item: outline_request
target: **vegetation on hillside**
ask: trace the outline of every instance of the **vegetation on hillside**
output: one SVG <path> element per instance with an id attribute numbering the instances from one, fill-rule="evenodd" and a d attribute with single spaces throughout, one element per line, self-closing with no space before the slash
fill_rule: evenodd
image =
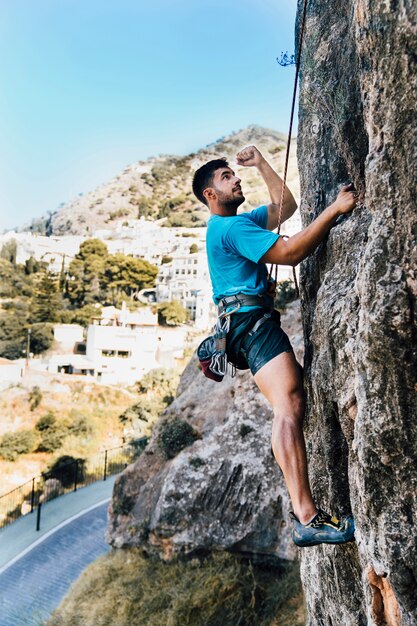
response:
<path id="1" fill-rule="evenodd" d="M 123 299 L 128 298 L 132 299 L 141 289 L 154 286 L 158 271 L 157 267 L 145 260 L 119 253 L 113 255 L 109 254 L 106 245 L 99 239 L 89 239 L 81 244 L 79 251 L 69 266 L 68 275 L 65 286 L 65 293 L 72 304 L 81 307 L 96 302 L 103 304 L 119 305 Z"/>
<path id="2" fill-rule="evenodd" d="M 162 155 L 127 166 L 121 173 L 107 183 L 89 193 L 80 195 L 73 201 L 66 205 L 61 205 L 58 210 L 32 222 L 29 230 L 46 234 L 79 234 L 88 236 L 97 229 L 114 227 L 116 221 L 122 220 L 126 226 L 130 219 L 146 218 L 162 220 L 164 226 L 192 227 L 205 225 L 208 216 L 207 207 L 198 202 L 191 190 L 192 177 L 195 169 L 205 161 L 224 155 L 235 168 L 235 154 L 246 145 L 256 144 L 278 170 L 282 172 L 284 156 L 285 137 L 273 130 L 254 126 L 249 127 L 221 138 L 197 152 L 182 156 Z M 244 186 L 247 209 L 265 202 L 265 186 L 256 170 L 236 167 L 238 174 L 243 173 Z M 294 149 L 291 154 L 288 181 L 297 196 L 298 188 L 296 158 Z"/>
<path id="3" fill-rule="evenodd" d="M 16 264 L 16 244 L 12 241 L 5 245 L 0 252 L 0 357 L 15 359 L 25 355 L 28 341 L 28 333 L 30 329 L 29 351 L 36 355 L 48 349 L 53 342 L 53 323 L 76 323 L 87 326 L 93 316 L 99 315 L 101 306 L 110 305 L 120 305 L 123 300 L 133 300 L 140 289 L 154 286 L 158 271 L 157 267 L 144 260 L 118 253 L 114 255 L 109 254 L 106 245 L 98 239 L 90 239 L 82 243 L 78 253 L 71 263 L 66 273 L 63 268 L 59 275 L 49 272 L 46 263 L 36 261 L 32 256 L 23 264 Z"/>
<path id="4" fill-rule="evenodd" d="M 68 376 L 64 385 L 61 378 L 45 378 L 41 387 L 26 388 L 18 386 L 3 390 L 0 400 L 0 412 L 2 416 L 2 430 L 3 434 L 0 438 L 0 494 L 5 493 L 40 473 L 64 454 L 78 458 L 89 459 L 105 448 L 112 448 L 123 443 L 124 432 L 118 416 L 141 396 L 139 394 L 103 386 L 90 381 L 80 381 Z"/>
<path id="5" fill-rule="evenodd" d="M 85 570 L 61 605 L 44 626 L 243 626 L 300 626 L 306 622 L 297 564 L 289 562 L 272 564 L 258 563 L 227 553 L 219 553 L 204 557 L 166 563 L 160 560 L 145 557 L 137 550 L 115 550 L 99 559 Z"/>
<path id="6" fill-rule="evenodd" d="M 159 416 L 168 405 L 174 400 L 179 382 L 179 371 L 173 369 L 157 368 L 146 373 L 138 384 L 138 390 L 139 396 L 137 401 L 126 409 L 119 417 L 119 421 L 123 426 L 125 439 L 129 442 L 143 436 L 149 436 Z"/>
<path id="7" fill-rule="evenodd" d="M 176 326 L 186 322 L 189 316 L 187 311 L 178 300 L 162 302 L 157 305 L 158 315 L 158 323 L 163 326 Z"/>

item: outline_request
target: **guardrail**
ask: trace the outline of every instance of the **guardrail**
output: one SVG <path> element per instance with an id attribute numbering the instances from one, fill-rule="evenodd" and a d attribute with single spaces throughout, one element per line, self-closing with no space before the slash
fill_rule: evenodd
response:
<path id="1" fill-rule="evenodd" d="M 0 529 L 23 516 L 37 511 L 36 529 L 40 530 L 41 505 L 64 494 L 77 490 L 100 480 L 104 481 L 110 476 L 121 472 L 142 453 L 148 441 L 147 436 L 126 445 L 108 449 L 89 459 L 77 458 L 63 463 L 39 475 L 0 497 Z"/>

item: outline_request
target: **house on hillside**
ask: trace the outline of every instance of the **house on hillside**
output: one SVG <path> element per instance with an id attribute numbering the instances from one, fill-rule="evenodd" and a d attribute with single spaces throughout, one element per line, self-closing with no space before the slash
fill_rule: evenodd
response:
<path id="1" fill-rule="evenodd" d="M 50 357 L 45 365 L 46 371 L 94 377 L 98 381 L 108 384 L 133 384 L 137 381 L 148 371 L 158 366 L 156 359 L 158 347 L 158 329 L 157 314 L 148 308 L 142 308 L 135 312 L 129 312 L 124 304 L 121 310 L 111 306 L 103 308 L 100 317 L 96 317 L 88 327 L 85 349 L 85 354 L 80 354 L 78 348 L 81 334 L 79 330 L 66 328 L 58 324 L 56 336 L 62 340 L 72 336 L 74 341 L 65 354 L 56 354 Z"/>
<path id="2" fill-rule="evenodd" d="M 101 318 L 95 318 L 87 331 L 87 339 L 86 358 L 94 364 L 95 376 L 97 380 L 107 383 L 117 383 L 132 384 L 138 380 L 149 370 L 157 367 L 156 355 L 158 346 L 158 327 L 157 314 L 146 308 L 140 309 L 136 312 L 129 312 L 124 304 L 122 310 L 118 310 L 113 307 L 104 307 Z"/>
<path id="3" fill-rule="evenodd" d="M 24 359 L 11 360 L 4 358 L 0 358 L 0 389 L 4 389 L 11 385 L 18 384 L 21 380 L 23 376 L 24 368 Z"/>
<path id="4" fill-rule="evenodd" d="M 206 254 L 204 250 L 194 253 L 178 253 L 174 254 L 170 263 L 161 265 L 157 280 L 156 293 L 157 302 L 178 300 L 188 312 L 190 321 L 199 329 L 207 329 L 213 325 L 216 317 L 215 308 L 212 302 L 211 287 Z"/>

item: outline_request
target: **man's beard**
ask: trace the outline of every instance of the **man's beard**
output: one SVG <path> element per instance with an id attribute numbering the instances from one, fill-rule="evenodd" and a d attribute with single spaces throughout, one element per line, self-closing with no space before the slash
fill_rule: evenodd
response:
<path id="1" fill-rule="evenodd" d="M 240 205 L 245 201 L 245 197 L 242 195 L 238 197 L 227 195 L 220 191 L 216 189 L 216 191 L 218 198 L 218 202 L 222 209 L 229 213 L 235 213 Z"/>

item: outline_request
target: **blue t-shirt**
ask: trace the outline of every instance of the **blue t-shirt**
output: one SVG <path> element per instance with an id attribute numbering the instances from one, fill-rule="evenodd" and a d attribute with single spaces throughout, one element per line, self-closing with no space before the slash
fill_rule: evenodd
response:
<path id="1" fill-rule="evenodd" d="M 208 221 L 206 241 L 209 268 L 213 291 L 213 299 L 216 304 L 223 297 L 234 295 L 240 293 L 251 295 L 264 294 L 267 290 L 268 271 L 264 263 L 259 263 L 259 259 L 278 241 L 279 235 L 266 229 L 268 218 L 268 206 L 262 206 L 248 213 L 225 217 L 213 214 Z M 245 306 L 238 310 L 243 312 L 254 308 Z"/>

